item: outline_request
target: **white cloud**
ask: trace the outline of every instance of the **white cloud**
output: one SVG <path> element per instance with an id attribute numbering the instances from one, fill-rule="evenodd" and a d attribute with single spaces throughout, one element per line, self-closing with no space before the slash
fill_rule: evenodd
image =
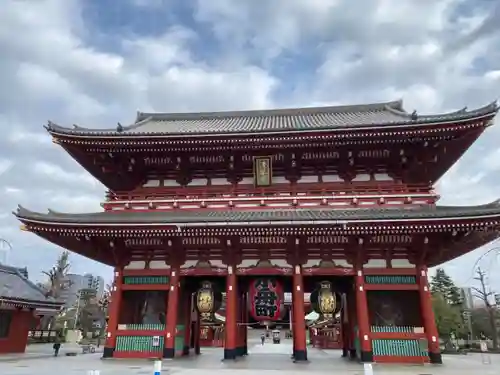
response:
<path id="1" fill-rule="evenodd" d="M 461 0 L 424 0 L 409 2 L 392 0 L 355 2 L 338 0 L 268 2 L 216 0 L 192 2 L 192 22 L 184 22 L 180 14 L 166 22 L 163 29 L 147 35 L 97 24 L 90 25 L 84 15 L 82 1 L 39 0 L 5 2 L 0 15 L 0 82 L 0 127 L 3 131 L 0 141 L 0 177 L 5 194 L 0 199 L 0 235 L 7 237 L 16 247 L 32 255 L 33 246 L 51 257 L 58 251 L 55 247 L 17 230 L 17 222 L 8 214 L 18 202 L 30 208 L 43 210 L 47 207 L 74 212 L 98 209 L 105 190 L 44 133 L 42 126 L 48 118 L 63 125 L 77 124 L 92 127 L 110 127 L 131 121 L 137 109 L 145 111 L 192 111 L 272 107 L 276 105 L 306 105 L 379 101 L 403 98 L 409 110 L 437 112 L 481 105 L 499 97 L 500 36 L 491 25 L 500 22 L 499 10 Z M 438 188 L 446 204 L 469 204 L 482 203 L 497 197 L 499 158 L 497 151 L 500 130 L 491 129 L 440 182 Z M 149 8 L 175 14 L 175 0 L 144 1 L 131 0 L 139 14 Z M 123 22 L 135 22 L 139 16 L 132 10 Z M 25 254 L 16 261 L 28 261 Z"/>
<path id="2" fill-rule="evenodd" d="M 63 182 L 68 183 L 73 183 L 76 185 L 82 185 L 87 184 L 93 187 L 98 186 L 99 182 L 91 176 L 91 175 L 84 171 L 76 173 L 67 171 L 60 167 L 60 166 L 42 161 L 35 161 L 31 168 L 33 173 L 37 174 L 41 174 L 43 178 L 52 179 L 55 183 L 59 183 Z"/>
<path id="3" fill-rule="evenodd" d="M 9 171 L 10 168 L 12 167 L 13 163 L 11 160 L 4 159 L 0 159 L 0 175 L 1 175 Z"/>

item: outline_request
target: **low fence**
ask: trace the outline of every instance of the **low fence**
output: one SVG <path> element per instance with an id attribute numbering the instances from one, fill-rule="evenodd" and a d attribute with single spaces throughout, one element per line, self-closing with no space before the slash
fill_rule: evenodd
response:
<path id="1" fill-rule="evenodd" d="M 56 330 L 32 330 L 28 332 L 28 343 L 50 343 L 55 342 L 56 337 L 57 337 L 60 332 Z"/>

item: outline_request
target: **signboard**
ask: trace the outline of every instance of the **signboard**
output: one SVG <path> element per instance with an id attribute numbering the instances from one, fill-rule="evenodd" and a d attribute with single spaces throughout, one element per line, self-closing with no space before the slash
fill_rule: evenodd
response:
<path id="1" fill-rule="evenodd" d="M 159 347 L 160 345 L 160 336 L 153 336 L 152 339 L 152 346 L 155 347 Z"/>
<path id="2" fill-rule="evenodd" d="M 482 364 L 491 364 L 491 360 L 490 355 L 488 352 L 488 348 L 487 343 L 485 340 L 481 340 L 480 343 L 481 359 L 482 357 Z"/>
<path id="3" fill-rule="evenodd" d="M 480 342 L 480 348 L 481 352 L 488 352 L 488 349 L 486 341 L 482 340 Z"/>
<path id="4" fill-rule="evenodd" d="M 272 161 L 271 157 L 255 157 L 253 163 L 254 161 L 254 183 L 256 187 L 266 187 L 272 185 Z"/>

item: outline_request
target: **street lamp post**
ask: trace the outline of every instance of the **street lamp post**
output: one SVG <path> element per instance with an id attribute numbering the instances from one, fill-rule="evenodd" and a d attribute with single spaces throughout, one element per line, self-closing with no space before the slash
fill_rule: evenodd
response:
<path id="1" fill-rule="evenodd" d="M 463 312 L 464 319 L 467 321 L 469 334 L 470 338 L 469 342 L 472 345 L 474 339 L 473 332 L 472 318 L 471 317 L 472 315 L 470 310 L 467 310 Z"/>
<path id="2" fill-rule="evenodd" d="M 73 328 L 73 330 L 76 330 L 76 328 L 78 320 L 79 313 L 80 307 L 81 296 L 82 297 L 81 291 L 79 291 L 75 294 L 77 294 L 77 303 L 76 307 L 74 323 Z"/>

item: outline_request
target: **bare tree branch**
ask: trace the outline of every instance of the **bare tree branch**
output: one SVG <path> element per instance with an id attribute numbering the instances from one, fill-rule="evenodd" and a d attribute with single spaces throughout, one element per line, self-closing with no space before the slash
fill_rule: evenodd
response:
<path id="1" fill-rule="evenodd" d="M 486 273 L 479 268 L 476 270 L 477 277 L 473 278 L 480 283 L 480 288 L 473 287 L 472 289 L 477 293 L 479 298 L 483 301 L 487 311 L 489 319 L 491 330 L 493 333 L 493 348 L 496 349 L 498 348 L 498 337 L 496 325 L 495 313 L 496 313 L 489 300 L 489 298 L 493 293 L 487 285 Z"/>

